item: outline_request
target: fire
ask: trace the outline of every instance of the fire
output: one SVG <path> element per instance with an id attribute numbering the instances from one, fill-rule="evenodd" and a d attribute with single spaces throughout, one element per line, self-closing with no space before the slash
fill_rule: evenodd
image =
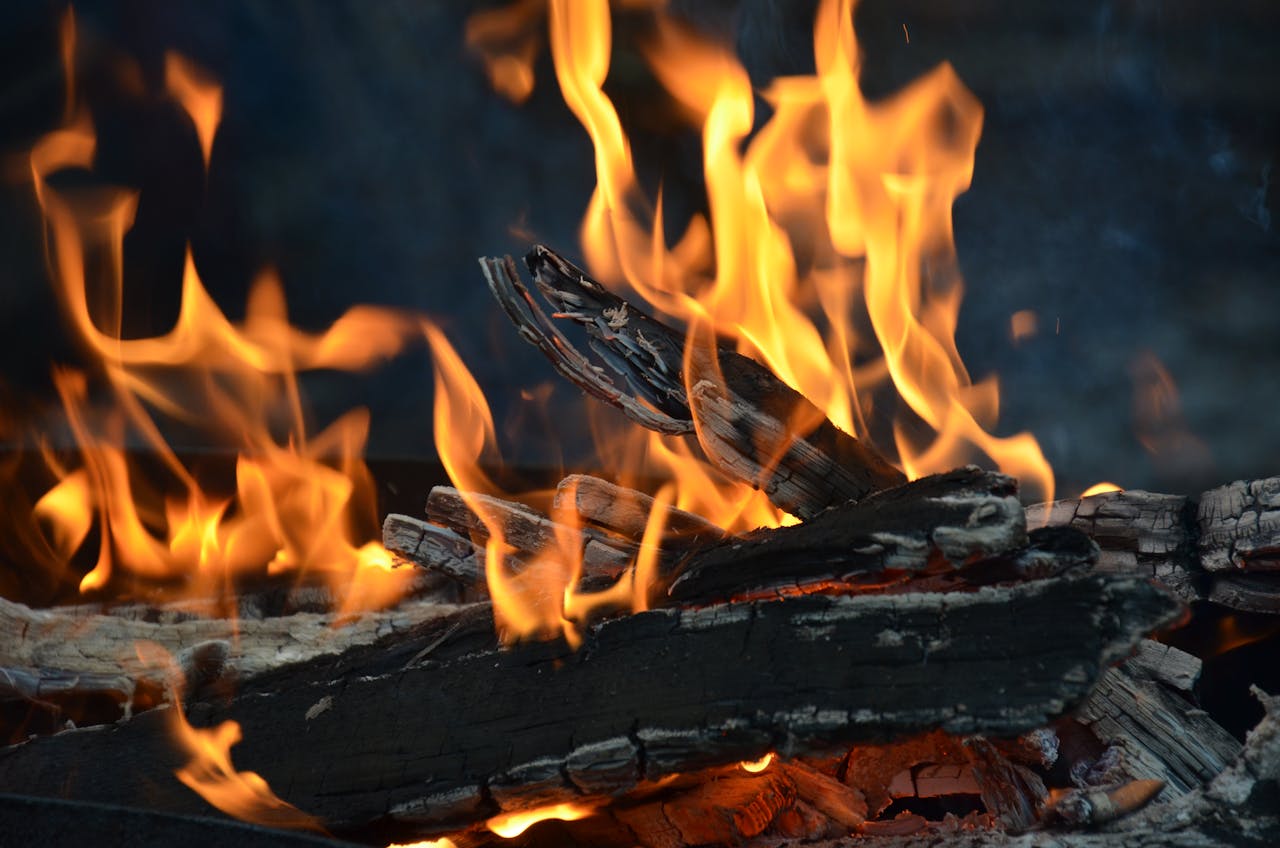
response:
<path id="1" fill-rule="evenodd" d="M 328 579 L 348 610 L 384 605 L 398 598 L 408 575 L 391 570 L 391 557 L 378 543 L 373 481 L 361 457 L 368 429 L 368 413 L 354 409 L 315 434 L 306 427 L 297 374 L 312 369 L 362 370 L 390 357 L 419 332 L 415 322 L 382 308 L 355 307 L 322 333 L 311 334 L 289 325 L 281 282 L 268 270 L 254 282 L 243 323 L 230 322 L 202 285 L 190 249 L 183 269 L 180 312 L 171 331 L 154 337 L 125 338 L 121 327 L 125 299 L 124 244 L 139 199 L 134 193 L 112 189 L 65 195 L 50 182 L 60 170 L 92 168 L 97 139 L 87 112 L 68 105 L 68 124 L 40 140 L 29 155 L 35 196 L 45 219 L 51 278 L 68 323 L 113 397 L 113 406 L 104 412 L 93 402 L 98 388 L 81 372 L 58 368 L 53 375 L 79 455 L 79 466 L 68 469 L 50 455 L 50 467 L 61 480 L 35 504 L 34 511 L 59 555 L 69 560 L 98 527 L 97 564 L 80 580 L 81 591 L 100 590 L 120 576 L 162 584 L 166 590 L 196 598 L 225 599 L 240 575 L 294 573 Z M 188 62 L 171 53 L 165 66 L 169 88 L 193 119 L 207 165 L 220 114 L 221 90 Z M 198 429 L 204 443 L 226 445 L 237 450 L 234 492 L 216 494 L 206 489 L 165 440 L 164 432 L 179 427 Z M 150 450 L 159 466 L 144 474 L 124 448 L 135 441 Z M 74 26 L 64 25 L 64 57 L 72 64 Z"/>
<path id="2" fill-rule="evenodd" d="M 265 779 L 256 773 L 236 771 L 231 759 L 230 749 L 242 739 L 238 722 L 228 720 L 210 729 L 193 728 L 187 720 L 177 690 L 182 678 L 171 656 L 161 647 L 152 643 L 137 643 L 138 658 L 146 665 L 168 669 L 170 679 L 171 731 L 174 743 L 191 759 L 175 772 L 179 780 L 215 807 L 238 819 L 268 826 L 326 832 L 317 818 L 305 813 L 276 796 Z"/>
<path id="3" fill-rule="evenodd" d="M 1100 494 L 1112 492 L 1120 492 L 1124 490 L 1121 487 L 1113 483 L 1106 481 L 1102 481 L 1089 487 L 1081 493 L 1080 497 L 1085 498 Z"/>
<path id="4" fill-rule="evenodd" d="M 581 803 L 562 803 L 524 811 L 504 814 L 488 819 L 485 826 L 494 833 L 504 838 L 515 838 L 536 823 L 549 820 L 573 821 L 588 817 L 594 813 L 596 805 Z"/>
<path id="5" fill-rule="evenodd" d="M 949 211 L 956 196 L 969 186 L 983 110 L 947 64 L 939 67 L 895 96 L 872 104 L 858 88 L 859 53 L 853 32 L 853 0 L 823 0 L 815 26 L 816 75 L 778 79 L 765 94 L 773 113 L 755 134 L 754 100 L 747 74 L 733 56 L 657 12 L 654 37 L 642 47 L 654 75 L 701 129 L 710 219 L 695 217 L 673 247 L 665 243 L 661 197 L 651 201 L 636 177 L 627 136 L 603 85 L 610 66 L 611 24 L 607 0 L 550 0 L 550 47 L 562 96 L 593 140 L 597 180 L 581 229 L 583 251 L 594 274 L 607 282 L 628 284 L 658 311 L 691 325 L 706 322 L 708 338 L 727 337 L 819 406 L 837 426 L 867 439 L 874 400 L 891 385 L 900 401 L 894 428 L 899 461 L 912 477 L 955 467 L 981 451 L 1048 500 L 1053 496 L 1053 474 L 1031 435 L 993 436 L 1000 398 L 994 378 L 973 383 L 956 349 L 954 337 L 961 294 Z M 872 332 L 858 331 L 856 319 L 859 302 Z"/>
<path id="6" fill-rule="evenodd" d="M 761 773 L 771 765 L 775 755 L 771 752 L 758 760 L 752 761 L 744 761 L 738 764 L 743 770 L 752 773 Z"/>

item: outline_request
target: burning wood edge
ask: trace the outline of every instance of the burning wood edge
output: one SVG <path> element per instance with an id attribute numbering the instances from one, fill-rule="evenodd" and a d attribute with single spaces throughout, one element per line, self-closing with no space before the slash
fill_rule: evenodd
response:
<path id="1" fill-rule="evenodd" d="M 561 332 L 524 285 L 510 259 L 480 259 L 488 285 L 522 337 L 542 351 L 562 374 L 588 393 L 616 407 L 642 426 L 663 433 L 692 434 L 695 416 L 709 457 L 724 473 L 762 489 L 775 505 L 805 520 L 830 506 L 906 482 L 904 476 L 869 446 L 836 428 L 816 407 L 754 360 L 728 349 L 718 349 L 713 363 L 708 352 L 693 352 L 694 374 L 706 375 L 687 393 L 684 382 L 684 334 L 650 317 L 604 287 L 549 248 L 537 244 L 525 260 L 540 292 L 555 308 L 554 316 L 575 322 L 586 330 L 590 347 L 627 385 L 624 391 Z"/>
<path id="2" fill-rule="evenodd" d="M 558 485 L 554 503 L 557 508 L 572 508 L 582 520 L 617 533 L 638 543 L 642 538 L 656 502 L 650 495 L 594 476 L 575 474 L 567 477 Z M 683 547 L 722 539 L 725 535 L 722 529 L 701 516 L 673 507 L 662 507 L 663 547 Z"/>
<path id="3" fill-rule="evenodd" d="M 1149 574 L 1187 601 L 1206 600 L 1249 612 L 1280 613 L 1280 514 L 1280 477 L 1246 481 L 1238 481 L 1206 492 L 1195 498 L 1138 491 L 1115 492 L 1027 507 L 1028 526 L 1068 525 L 1086 532 L 1102 549 L 1097 570 L 1125 574 Z"/>
<path id="4" fill-rule="evenodd" d="M 722 604 L 698 609 L 668 608 L 612 619 L 590 628 L 579 652 L 555 641 L 498 649 L 487 604 L 458 608 L 371 644 L 268 672 L 248 681 L 231 702 L 190 705 L 193 724 L 240 721 L 245 739 L 234 752 L 238 768 L 260 772 L 285 799 L 337 828 L 362 826 L 384 817 L 408 826 L 475 822 L 504 808 L 622 794 L 667 775 L 757 758 L 769 749 L 791 757 L 938 727 L 954 733 L 1012 734 L 1041 725 L 1084 698 L 1103 667 L 1128 653 L 1141 635 L 1178 617 L 1179 605 L 1147 581 L 1097 575 L 1049 579 L 970 592 L 803 598 Z M 161 708 L 113 727 L 41 737 L 0 752 L 0 789 L 184 811 L 208 809 L 173 778 L 174 758 Z"/>

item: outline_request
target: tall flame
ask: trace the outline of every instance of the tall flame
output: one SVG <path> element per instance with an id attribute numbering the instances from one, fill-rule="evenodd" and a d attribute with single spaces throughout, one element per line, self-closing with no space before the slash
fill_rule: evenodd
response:
<path id="1" fill-rule="evenodd" d="M 34 507 L 60 556 L 71 558 L 96 524 L 100 532 L 96 565 L 81 579 L 82 592 L 104 588 L 119 571 L 198 597 L 225 598 L 235 576 L 246 573 L 313 572 L 331 581 L 349 609 L 383 605 L 398 598 L 408 574 L 391 570 L 391 556 L 375 540 L 378 528 L 372 479 L 361 457 L 368 428 L 368 413 L 354 409 L 317 434 L 307 431 L 297 374 L 310 369 L 364 370 L 389 357 L 418 334 L 417 322 L 376 307 L 353 307 L 322 334 L 307 333 L 288 324 L 282 286 L 274 274 L 266 271 L 253 284 L 243 324 L 230 322 L 203 287 L 189 249 L 183 269 L 180 312 L 171 331 L 154 337 L 124 338 L 124 239 L 132 223 L 138 195 L 120 189 L 64 195 L 50 181 L 59 171 L 92 167 L 97 139 L 87 113 L 69 106 L 67 125 L 40 140 L 29 155 L 36 200 L 45 218 L 51 277 L 68 324 L 112 392 L 116 404 L 104 414 L 95 409 L 87 376 L 65 368 L 53 374 L 83 464 L 77 469 L 54 468 L 62 479 Z M 226 443 L 238 451 L 234 494 L 211 495 L 165 440 L 163 430 L 172 425 L 197 428 L 212 443 Z M 179 56 L 167 60 L 168 85 L 193 118 L 207 165 L 220 112 L 221 90 Z M 136 439 L 154 454 L 171 486 L 169 495 L 156 491 L 133 466 L 124 447 Z M 69 23 L 63 29 L 70 79 L 75 28 Z"/>
<path id="2" fill-rule="evenodd" d="M 1030 434 L 1001 438 L 991 434 L 999 408 L 995 379 L 973 383 L 959 355 L 954 338 L 961 293 L 950 216 L 952 201 L 969 186 L 983 110 L 948 65 L 942 65 L 888 100 L 867 102 L 858 85 L 859 52 L 853 31 L 853 0 L 822 1 L 815 26 L 816 76 L 781 78 L 765 93 L 773 114 L 753 136 L 754 98 L 746 73 L 732 55 L 660 14 L 644 53 L 656 77 L 701 128 L 710 220 L 695 218 L 673 248 L 664 241 L 661 197 L 651 203 L 636 177 L 627 137 L 603 85 L 609 69 L 611 25 L 607 0 L 550 0 L 550 44 L 562 95 L 594 143 L 597 180 L 582 226 L 583 251 L 593 272 L 607 281 L 627 283 L 659 311 L 691 324 L 702 321 L 757 359 L 824 410 L 835 425 L 867 438 L 874 392 L 888 380 L 901 401 L 894 428 L 899 460 L 912 477 L 952 468 L 981 451 L 1048 500 L 1053 495 L 1053 474 Z M 870 323 L 871 337 L 855 326 L 859 299 Z"/>

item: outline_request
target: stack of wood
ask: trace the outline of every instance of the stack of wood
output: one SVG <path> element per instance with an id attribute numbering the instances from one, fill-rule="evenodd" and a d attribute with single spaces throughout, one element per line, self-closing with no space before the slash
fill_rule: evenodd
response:
<path id="1" fill-rule="evenodd" d="M 500 646 L 484 583 L 486 526 L 472 508 L 477 498 L 443 486 L 430 491 L 425 518 L 390 515 L 383 543 L 423 573 L 421 592 L 396 610 L 364 615 L 340 629 L 326 613 L 304 612 L 231 624 L 187 617 L 36 610 L 0 603 L 0 701 L 42 714 L 47 726 L 110 724 L 36 736 L 0 751 L 0 790 L 196 813 L 210 808 L 171 776 L 181 762 L 170 743 L 166 681 L 147 669 L 118 664 L 122 646 L 141 638 L 167 645 L 186 670 L 184 699 L 193 724 L 241 723 L 236 767 L 260 773 L 282 797 L 344 835 L 407 841 L 446 831 L 459 846 L 502 841 L 483 826 L 499 814 L 570 802 L 593 813 L 579 822 L 546 824 L 558 844 L 681 846 L 834 839 L 857 833 L 892 845 L 949 838 L 981 845 L 1016 830 L 1068 845 L 1100 845 L 1080 828 L 1116 828 L 1114 844 L 1217 845 L 1225 805 L 1242 803 L 1255 830 L 1278 826 L 1258 801 L 1274 790 L 1280 761 L 1273 713 L 1243 749 L 1193 703 L 1198 660 L 1143 638 L 1182 619 L 1188 598 L 1213 597 L 1213 585 L 1184 575 L 1267 568 L 1276 550 L 1270 483 L 1246 484 L 1215 507 L 1129 493 L 1025 512 L 1014 479 L 970 467 L 912 482 L 752 360 L 725 349 L 691 365 L 698 378 L 685 390 L 682 336 L 613 295 L 549 249 L 537 247 L 527 262 L 552 312 L 544 311 L 509 261 L 484 260 L 486 280 L 519 329 L 575 384 L 662 433 L 698 433 L 708 459 L 729 476 L 758 487 L 802 524 L 730 536 L 703 518 L 599 478 L 576 475 L 561 483 L 552 515 L 513 501 L 483 498 L 486 519 L 501 520 L 509 570 L 520 570 L 553 541 L 576 538 L 583 555 L 580 590 L 609 586 L 634 562 L 651 510 L 665 509 L 661 556 L 647 611 L 584 622 L 579 647 L 558 639 Z M 574 345 L 556 320 L 580 325 L 602 367 Z M 71 632 L 95 634 L 99 651 L 59 650 Z M 1154 799 L 1165 818 L 1130 815 Z"/>

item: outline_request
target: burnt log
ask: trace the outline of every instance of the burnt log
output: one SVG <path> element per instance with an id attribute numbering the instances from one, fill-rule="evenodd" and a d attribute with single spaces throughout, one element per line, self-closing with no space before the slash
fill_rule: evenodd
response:
<path id="1" fill-rule="evenodd" d="M 577 652 L 560 640 L 498 648 L 488 604 L 461 608 L 344 653 L 282 668 L 249 680 L 229 703 L 219 698 L 188 705 L 193 725 L 239 721 L 244 739 L 233 752 L 236 767 L 260 773 L 284 799 L 340 830 L 382 819 L 409 829 L 477 821 L 507 806 L 622 794 L 668 775 L 758 758 L 769 750 L 790 757 L 937 728 L 956 733 L 1014 734 L 1045 724 L 1083 699 L 1104 667 L 1127 654 L 1140 636 L 1175 619 L 1180 605 L 1147 581 L 1092 575 L 959 592 L 805 597 L 688 608 L 663 608 L 605 621 L 588 629 Z M 171 776 L 181 762 L 168 737 L 171 710 L 160 707 L 116 726 L 34 739 L 0 752 L 0 790 L 117 803 L 141 803 L 167 811 L 208 812 L 208 806 Z"/>
<path id="2" fill-rule="evenodd" d="M 752 532 L 690 554 L 667 591 L 674 602 L 690 603 L 793 590 L 826 584 L 880 583 L 895 576 L 944 565 L 951 568 L 1023 549 L 1028 543 L 1023 509 L 1017 498 L 1017 482 L 1007 476 L 971 467 L 931 476 L 826 511 L 804 524 Z"/>
<path id="3" fill-rule="evenodd" d="M 541 294 L 554 306 L 553 316 L 578 324 L 587 332 L 589 348 L 625 383 L 625 389 L 572 344 L 526 289 L 511 260 L 481 259 L 481 265 L 492 292 L 525 339 L 538 347 L 561 373 L 590 394 L 618 408 L 639 424 L 666 434 L 697 434 L 709 458 L 725 473 L 763 490 L 775 505 L 805 520 L 827 507 L 905 482 L 906 477 L 872 448 L 834 426 L 820 410 L 758 362 L 726 347 L 689 353 L 690 374 L 686 374 L 685 334 L 657 321 L 607 289 L 551 249 L 538 244 L 524 260 Z M 685 389 L 688 378 L 694 390 Z"/>
<path id="4" fill-rule="evenodd" d="M 558 485 L 554 503 L 556 509 L 573 509 L 581 520 L 619 534 L 638 543 L 642 539 L 656 503 L 652 496 L 590 475 L 575 474 L 567 477 Z M 662 548 L 683 547 L 721 539 L 726 535 L 721 528 L 701 516 L 668 505 L 662 512 Z"/>

